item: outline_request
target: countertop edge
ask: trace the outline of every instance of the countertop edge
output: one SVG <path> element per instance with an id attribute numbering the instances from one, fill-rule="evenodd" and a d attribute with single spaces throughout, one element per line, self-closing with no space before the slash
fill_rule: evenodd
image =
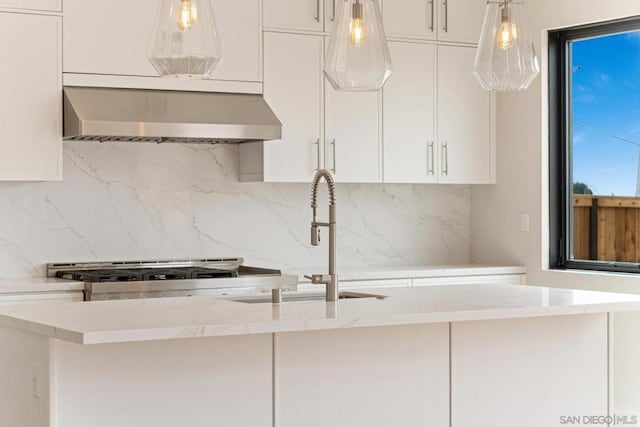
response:
<path id="1" fill-rule="evenodd" d="M 372 327 L 401 326 L 424 324 L 501 320 L 610 313 L 640 310 L 640 302 L 616 302 L 549 307 L 545 308 L 532 307 L 429 313 L 419 313 L 399 314 L 388 317 L 354 317 L 346 319 L 281 320 L 213 325 L 203 325 L 184 327 L 174 327 L 117 331 L 81 332 L 23 321 L 0 315 L 0 325 L 9 326 L 28 332 L 82 345 L 92 345 L 174 340 L 231 336 L 245 336 L 265 334 L 291 333 Z M 29 323 L 29 327 L 24 327 L 20 323 Z M 7 319 L 12 325 L 6 324 Z"/>

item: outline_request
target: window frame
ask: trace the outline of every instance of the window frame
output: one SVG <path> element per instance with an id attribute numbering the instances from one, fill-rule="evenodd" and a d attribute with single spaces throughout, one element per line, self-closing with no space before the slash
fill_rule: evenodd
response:
<path id="1" fill-rule="evenodd" d="M 623 33 L 640 30 L 640 16 L 590 24 L 557 30 L 548 31 L 548 56 L 549 144 L 549 268 L 553 269 L 590 270 L 627 273 L 640 273 L 640 263 L 570 259 L 572 240 L 570 233 L 572 226 L 572 156 L 571 137 L 573 129 L 569 119 L 572 115 L 571 89 L 572 85 L 572 62 L 570 42 L 580 40 Z"/>

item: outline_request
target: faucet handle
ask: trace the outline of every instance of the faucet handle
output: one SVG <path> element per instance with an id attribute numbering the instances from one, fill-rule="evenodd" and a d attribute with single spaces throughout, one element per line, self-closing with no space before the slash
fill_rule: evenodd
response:
<path id="1" fill-rule="evenodd" d="M 314 222 L 311 227 L 311 245 L 314 246 L 318 246 L 321 239 L 320 234 L 320 228 Z"/>
<path id="2" fill-rule="evenodd" d="M 327 280 L 328 279 L 324 276 L 326 275 L 318 274 L 314 274 L 310 276 L 306 275 L 304 277 L 310 280 L 312 284 L 325 284 Z"/>

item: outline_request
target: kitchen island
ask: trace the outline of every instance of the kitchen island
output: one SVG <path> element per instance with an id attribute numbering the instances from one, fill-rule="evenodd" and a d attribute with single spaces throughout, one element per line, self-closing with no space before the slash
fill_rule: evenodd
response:
<path id="1" fill-rule="evenodd" d="M 610 404 L 610 312 L 640 310 L 640 296 L 535 287 L 485 284 L 371 290 L 387 299 L 291 302 L 280 304 L 247 304 L 208 297 L 174 298 L 6 307 L 0 308 L 0 378 L 0 425 L 20 427 L 199 426 L 423 426 L 496 427 L 517 425 L 536 427 L 560 425 L 560 416 L 607 415 Z"/>

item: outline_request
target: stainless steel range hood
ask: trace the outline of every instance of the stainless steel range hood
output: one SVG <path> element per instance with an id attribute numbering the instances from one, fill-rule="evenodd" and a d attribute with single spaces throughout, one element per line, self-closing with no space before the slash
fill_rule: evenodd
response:
<path id="1" fill-rule="evenodd" d="M 269 140 L 281 138 L 281 124 L 261 95 L 125 89 L 78 87 L 64 87 L 64 140 L 105 141 L 175 142 L 206 143 L 234 143 Z"/>

